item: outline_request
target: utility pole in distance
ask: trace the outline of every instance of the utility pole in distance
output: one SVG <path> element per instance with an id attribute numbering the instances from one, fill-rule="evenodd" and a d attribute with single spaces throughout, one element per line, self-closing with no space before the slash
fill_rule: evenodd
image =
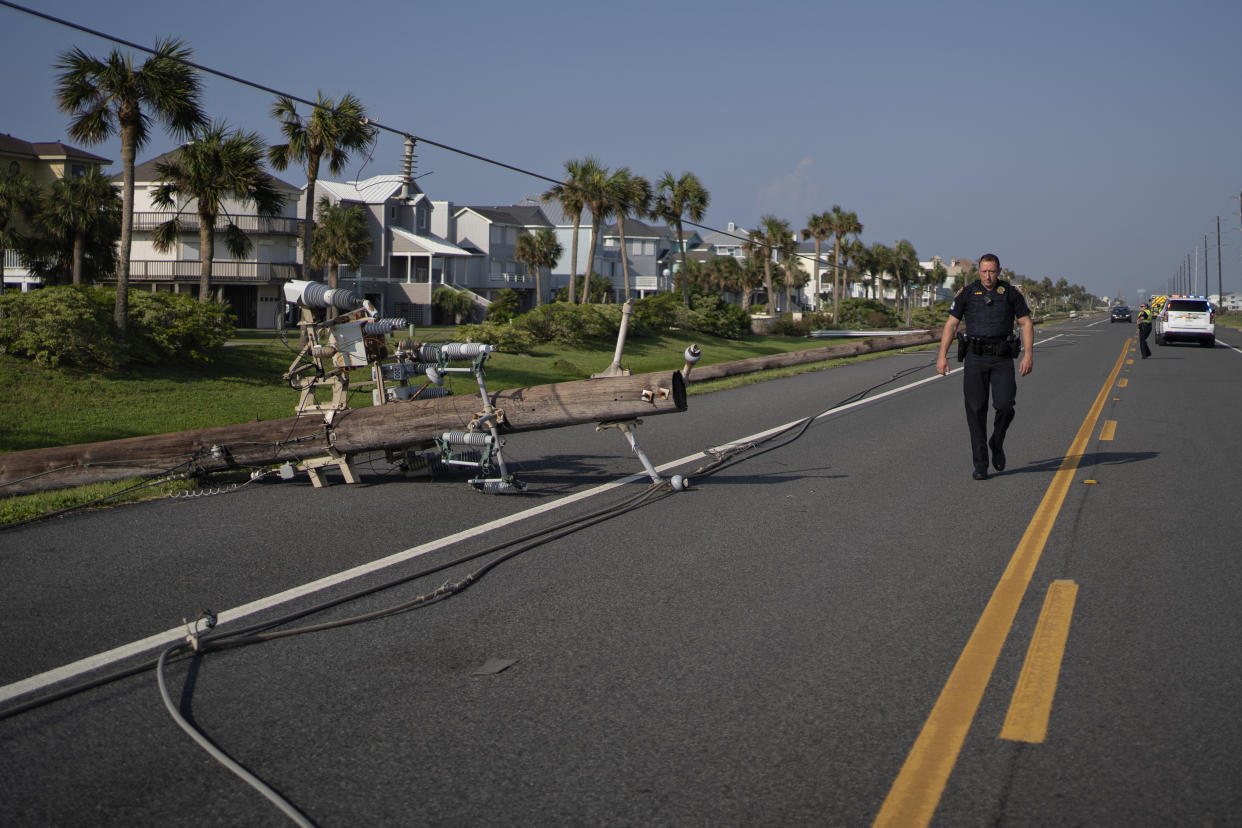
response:
<path id="1" fill-rule="evenodd" d="M 1222 265 L 1221 243 L 1220 222 L 1219 215 L 1216 219 L 1216 224 L 1218 243 L 1218 305 L 1223 305 L 1223 288 Z"/>

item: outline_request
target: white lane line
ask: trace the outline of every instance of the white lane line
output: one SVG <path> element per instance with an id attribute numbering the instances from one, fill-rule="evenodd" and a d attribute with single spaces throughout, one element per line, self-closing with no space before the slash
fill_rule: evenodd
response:
<path id="1" fill-rule="evenodd" d="M 1236 352 L 1242 354 L 1242 350 L 1218 338 L 1217 337 L 1216 343 L 1223 345 L 1227 348 Z"/>
<path id="2" fill-rule="evenodd" d="M 492 531 L 608 492 L 633 482 L 648 479 L 645 474 L 637 473 L 587 490 L 461 531 L 257 600 L 219 613 L 218 624 L 240 620 L 271 608 L 401 563 Z M 183 641 L 186 635 L 184 626 L 170 629 L 27 678 L 0 688 L 0 703 L 114 664 L 120 661 Z M 816 420 L 901 393 L 944 377 L 934 376 L 818 414 Z M 805 417 L 740 439 L 716 448 L 725 448 L 757 441 L 801 423 Z M 700 451 L 658 466 L 656 471 L 665 472 L 698 461 L 708 456 L 708 451 Z M 963 370 L 957 367 L 951 374 Z"/>

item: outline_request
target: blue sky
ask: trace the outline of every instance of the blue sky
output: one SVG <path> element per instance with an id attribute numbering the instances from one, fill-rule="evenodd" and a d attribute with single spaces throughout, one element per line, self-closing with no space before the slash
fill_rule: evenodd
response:
<path id="1" fill-rule="evenodd" d="M 1203 236 L 1208 235 L 1211 290 L 1216 290 L 1216 216 L 1221 216 L 1224 290 L 1241 290 L 1242 80 L 1242 2 L 1175 2 L 816 2 L 558 2 L 260 2 L 27 0 L 39 10 L 146 46 L 169 34 L 189 41 L 197 62 L 306 98 L 354 92 L 384 125 L 554 177 L 567 159 L 591 155 L 655 179 L 665 171 L 694 171 L 712 194 L 706 225 L 755 227 L 761 214 L 775 214 L 800 229 L 809 215 L 839 204 L 858 213 L 866 243 L 909 239 L 923 259 L 998 253 L 1004 265 L 1030 278 L 1064 278 L 1104 297 L 1163 290 L 1187 255 L 1198 253 L 1199 290 L 1203 289 Z M 31 141 L 67 140 L 67 119 L 55 108 L 53 61 L 73 45 L 102 57 L 113 44 L 1 6 L 0 130 Z M 421 144 L 420 183 L 429 196 L 462 204 L 506 204 L 547 188 L 545 182 Z M 204 100 L 210 115 L 278 139 L 268 94 L 209 76 Z M 401 141 L 385 133 L 369 159 L 355 158 L 343 178 L 397 172 Z M 169 150 L 173 140 L 158 132 L 138 160 Z M 113 142 L 90 149 L 119 162 L 118 145 Z M 290 170 L 281 176 L 299 185 L 305 179 Z"/>

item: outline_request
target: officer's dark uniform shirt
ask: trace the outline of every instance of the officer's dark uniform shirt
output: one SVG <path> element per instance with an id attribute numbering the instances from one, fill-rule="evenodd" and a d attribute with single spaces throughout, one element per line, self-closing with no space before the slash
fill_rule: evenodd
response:
<path id="1" fill-rule="evenodd" d="M 1004 280 L 999 280 L 991 292 L 985 289 L 980 280 L 970 284 L 956 295 L 949 309 L 949 314 L 958 319 L 965 321 L 967 337 L 999 342 L 1012 334 L 1015 320 L 1030 315 L 1029 307 L 1020 291 Z"/>

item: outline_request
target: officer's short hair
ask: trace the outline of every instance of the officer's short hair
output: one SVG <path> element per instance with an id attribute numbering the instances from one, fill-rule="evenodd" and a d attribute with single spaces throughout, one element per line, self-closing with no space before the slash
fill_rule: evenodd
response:
<path id="1" fill-rule="evenodd" d="M 1000 262 L 998 256 L 993 253 L 985 253 L 980 258 L 979 262 L 980 268 L 984 262 L 990 261 L 994 263 L 999 271 L 1000 267 Z"/>

